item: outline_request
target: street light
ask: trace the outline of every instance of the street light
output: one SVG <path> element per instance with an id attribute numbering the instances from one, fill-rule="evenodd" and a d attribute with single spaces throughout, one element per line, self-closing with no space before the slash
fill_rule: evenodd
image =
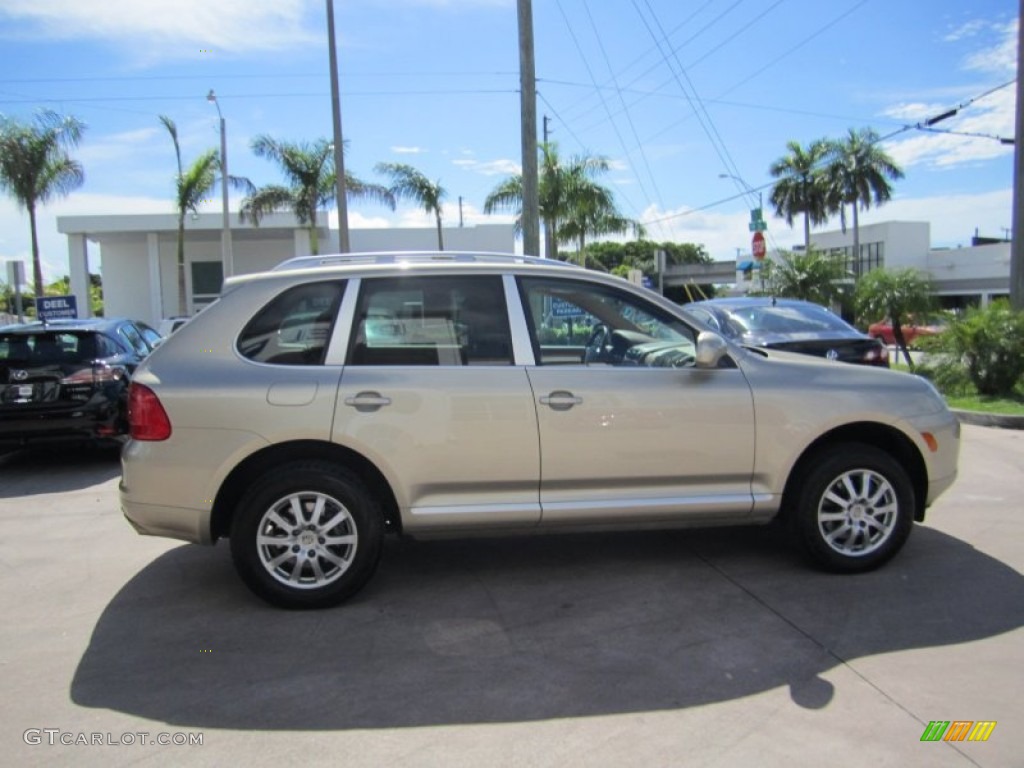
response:
<path id="1" fill-rule="evenodd" d="M 749 194 L 754 194 L 755 191 L 745 180 L 738 176 L 725 173 L 721 173 L 717 176 L 722 179 L 733 179 L 741 184 Z M 762 192 L 756 191 L 758 198 L 758 208 L 763 210 L 763 203 Z"/>
<path id="2" fill-rule="evenodd" d="M 222 224 L 221 245 L 223 278 L 230 277 L 233 273 L 233 264 L 232 241 L 230 226 L 228 196 L 228 173 L 226 149 L 226 125 L 214 90 L 211 88 L 207 96 L 207 101 L 214 104 L 217 110 L 219 118 L 221 153 L 222 189 Z"/>

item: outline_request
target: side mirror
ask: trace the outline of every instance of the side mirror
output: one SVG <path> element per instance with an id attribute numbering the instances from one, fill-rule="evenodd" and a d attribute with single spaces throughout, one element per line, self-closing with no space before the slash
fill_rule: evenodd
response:
<path id="1" fill-rule="evenodd" d="M 697 338 L 695 368 L 712 369 L 717 368 L 721 359 L 725 356 L 729 348 L 721 336 L 711 331 L 701 331 Z"/>

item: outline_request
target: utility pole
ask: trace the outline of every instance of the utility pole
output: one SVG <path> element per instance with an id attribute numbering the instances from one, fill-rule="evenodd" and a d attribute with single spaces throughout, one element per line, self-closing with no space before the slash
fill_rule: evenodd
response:
<path id="1" fill-rule="evenodd" d="M 462 228 L 463 226 L 463 196 L 460 195 L 458 198 L 459 212 L 459 227 Z"/>
<path id="2" fill-rule="evenodd" d="M 540 247 L 537 140 L 536 121 L 536 85 L 534 51 L 532 8 L 532 0 L 517 0 L 520 66 L 522 175 L 523 187 L 522 216 L 523 246 L 525 255 L 540 256 Z"/>
<path id="3" fill-rule="evenodd" d="M 336 198 L 338 213 L 339 241 L 339 252 L 346 253 L 350 250 L 343 150 L 343 138 L 341 121 L 340 100 L 334 23 L 333 0 L 326 0 L 328 28 L 330 75 L 332 102 L 333 133 L 334 141 L 333 147 L 336 176 Z"/>
<path id="4" fill-rule="evenodd" d="M 1022 79 L 1024 52 L 1024 27 L 1018 24 L 1018 48 L 1016 102 L 1014 181 L 1014 192 L 1010 270 L 1010 299 L 1012 307 L 1018 310 L 1024 310 L 1024 83 Z M 1024 18 L 1024 0 L 1019 0 L 1019 18 Z"/>
<path id="5" fill-rule="evenodd" d="M 544 144 L 547 144 L 549 140 L 549 122 L 550 118 L 546 115 L 544 115 L 542 120 L 543 132 L 543 140 Z"/>

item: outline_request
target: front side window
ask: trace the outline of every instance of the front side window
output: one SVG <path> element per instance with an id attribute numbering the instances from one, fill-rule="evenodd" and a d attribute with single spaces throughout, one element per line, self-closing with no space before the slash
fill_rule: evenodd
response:
<path id="1" fill-rule="evenodd" d="M 417 276 L 390 278 L 364 279 L 355 318 L 354 331 L 348 357 L 348 364 L 362 366 L 512 365 L 512 347 L 503 287 L 500 275 L 481 276 Z"/>
<path id="2" fill-rule="evenodd" d="M 306 284 L 292 288 L 279 295 L 261 309 L 250 321 L 239 336 L 237 347 L 243 356 L 256 362 L 278 365 L 322 365 L 344 285 L 340 280 Z"/>
<path id="3" fill-rule="evenodd" d="M 632 293 L 601 284 L 554 278 L 522 278 L 521 283 L 536 360 L 541 365 L 574 364 L 655 367 L 688 367 L 695 363 L 695 332 L 685 323 Z"/>

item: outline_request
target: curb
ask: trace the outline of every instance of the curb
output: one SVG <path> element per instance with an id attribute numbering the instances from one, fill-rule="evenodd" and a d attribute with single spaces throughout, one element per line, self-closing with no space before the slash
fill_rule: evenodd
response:
<path id="1" fill-rule="evenodd" d="M 964 424 L 1020 430 L 1024 428 L 1024 416 L 1018 415 L 1010 415 L 962 410 L 951 410 L 960 422 Z"/>

